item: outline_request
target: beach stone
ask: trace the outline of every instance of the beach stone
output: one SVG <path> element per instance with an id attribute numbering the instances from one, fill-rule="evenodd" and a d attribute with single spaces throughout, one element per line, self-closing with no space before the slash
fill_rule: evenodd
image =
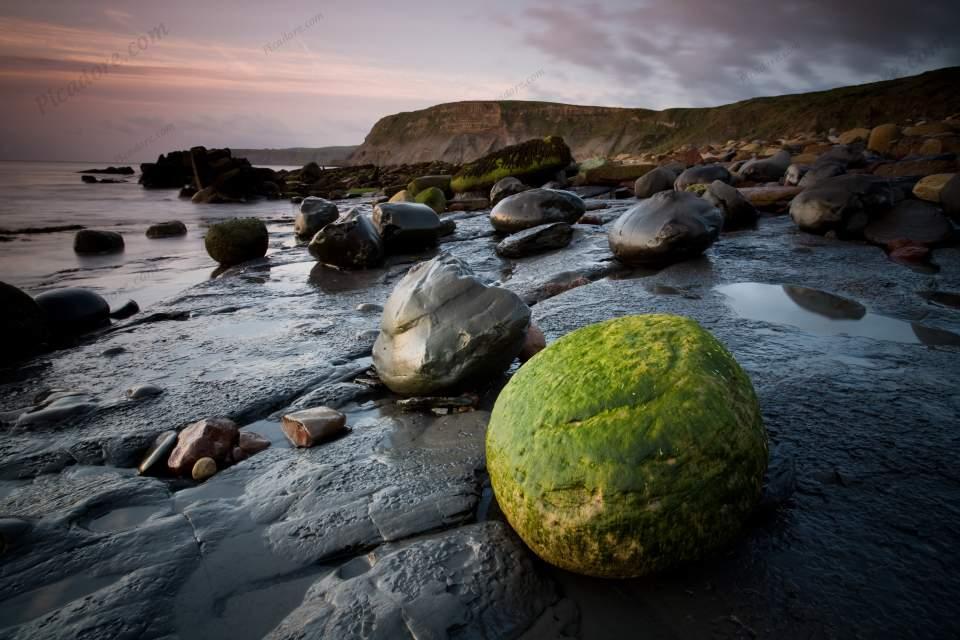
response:
<path id="1" fill-rule="evenodd" d="M 866 142 L 870 137 L 872 133 L 870 129 L 862 128 L 855 128 L 841 133 L 838 137 L 839 143 L 847 145 L 860 141 Z"/>
<path id="2" fill-rule="evenodd" d="M 803 188 L 813 187 L 823 180 L 842 175 L 847 173 L 847 166 L 844 162 L 825 160 L 826 161 L 817 160 L 805 173 L 797 184 Z"/>
<path id="3" fill-rule="evenodd" d="M 384 258 L 384 247 L 380 236 L 372 221 L 357 209 L 352 209 L 335 222 L 328 224 L 314 236 L 308 247 L 309 252 L 321 263 L 347 270 L 374 268 L 382 263 Z"/>
<path id="4" fill-rule="evenodd" d="M 445 212 L 447 207 L 447 201 L 443 191 L 436 187 L 429 187 L 419 191 L 415 197 L 415 202 L 429 206 L 435 213 L 439 215 Z"/>
<path id="5" fill-rule="evenodd" d="M 546 347 L 546 339 L 541 329 L 535 322 L 531 321 L 526 334 L 519 356 L 520 362 L 526 362 Z"/>
<path id="6" fill-rule="evenodd" d="M 428 175 L 415 178 L 408 183 L 406 190 L 410 196 L 415 198 L 422 192 L 428 189 L 433 188 L 440 190 L 444 196 L 452 194 L 451 187 L 452 175 Z M 416 201 L 422 202 L 420 199 Z"/>
<path id="7" fill-rule="evenodd" d="M 917 182 L 912 192 L 916 197 L 929 202 L 940 203 L 940 194 L 946 184 L 958 174 L 954 173 L 946 173 L 927 176 Z"/>
<path id="8" fill-rule="evenodd" d="M 236 218 L 212 225 L 208 230 L 205 237 L 205 246 L 210 257 L 223 266 L 230 266 L 263 257 L 267 253 L 268 243 L 268 232 L 265 224 L 257 218 Z"/>
<path id="9" fill-rule="evenodd" d="M 74 241 L 74 249 L 77 254 L 104 254 L 124 251 L 124 241 L 122 235 L 116 232 L 87 229 L 82 229 L 76 233 Z"/>
<path id="10" fill-rule="evenodd" d="M 764 159 L 755 159 L 747 161 L 740 169 L 738 173 L 741 179 L 756 182 L 778 181 L 783 177 L 791 163 L 791 155 L 789 151 L 784 150 L 780 150 L 774 156 Z"/>
<path id="11" fill-rule="evenodd" d="M 557 222 L 575 223 L 586 211 L 585 203 L 579 196 L 569 191 L 545 189 L 531 189 L 502 199 L 490 213 L 490 224 L 500 233 L 513 233 L 545 224 Z"/>
<path id="12" fill-rule="evenodd" d="M 250 456 L 260 452 L 270 447 L 271 443 L 269 440 L 261 435 L 251 431 L 241 430 L 239 434 L 238 447 L 245 455 Z M 233 456 L 236 460 L 236 455 Z"/>
<path id="13" fill-rule="evenodd" d="M 656 193 L 673 189 L 673 184 L 678 175 L 668 168 L 664 167 L 659 167 L 652 170 L 636 180 L 634 187 L 634 195 L 639 199 L 649 198 Z"/>
<path id="14" fill-rule="evenodd" d="M 797 186 L 810 168 L 808 165 L 794 163 L 789 166 L 784 176 L 784 185 L 789 186 Z"/>
<path id="15" fill-rule="evenodd" d="M 925 123 L 917 124 L 910 127 L 906 127 L 903 132 L 905 136 L 920 137 L 952 133 L 954 129 L 949 125 L 942 122 L 927 122 Z"/>
<path id="16" fill-rule="evenodd" d="M 294 228 L 295 233 L 299 239 L 310 239 L 325 226 L 339 219 L 339 210 L 335 204 L 323 198 L 311 196 L 305 198 L 302 202 L 298 213 L 295 219 Z"/>
<path id="17" fill-rule="evenodd" d="M 598 185 L 617 186 L 624 182 L 634 182 L 657 167 L 652 164 L 626 164 L 615 162 L 605 158 L 595 158 L 580 163 L 579 170 L 574 182 L 579 185 Z"/>
<path id="18" fill-rule="evenodd" d="M 149 226 L 145 233 L 147 238 L 156 239 L 182 236 L 187 234 L 187 228 L 185 224 L 178 220 L 173 220 L 159 223 Z"/>
<path id="19" fill-rule="evenodd" d="M 214 461 L 222 464 L 238 440 L 239 434 L 237 426 L 233 421 L 226 418 L 207 418 L 191 424 L 179 433 L 177 445 L 170 454 L 167 463 L 170 471 L 176 475 L 187 475 L 199 459 L 210 456 Z"/>
<path id="20" fill-rule="evenodd" d="M 217 463 L 212 457 L 202 457 L 192 467 L 191 475 L 193 479 L 198 482 L 202 482 L 217 474 Z"/>
<path id="21" fill-rule="evenodd" d="M 926 156 L 931 156 L 943 153 L 943 144 L 941 140 L 934 138 L 929 138 L 923 141 L 923 142 L 917 151 L 915 155 Z"/>
<path id="22" fill-rule="evenodd" d="M 945 213 L 955 221 L 960 223 L 960 175 L 956 175 L 948 181 L 940 192 L 940 201 Z"/>
<path id="23" fill-rule="evenodd" d="M 388 200 L 389 203 L 410 202 L 415 202 L 415 198 L 406 190 L 404 189 L 397 192 L 391 196 Z"/>
<path id="24" fill-rule="evenodd" d="M 920 178 L 934 174 L 947 173 L 956 173 L 958 169 L 957 155 L 953 153 L 944 154 L 913 158 L 882 164 L 873 171 L 874 175 L 892 177 L 915 177 Z"/>
<path id="25" fill-rule="evenodd" d="M 756 209 L 736 188 L 718 180 L 709 185 L 702 198 L 720 210 L 723 214 L 723 231 L 731 231 L 754 227 L 757 221 L 758 213 Z"/>
<path id="26" fill-rule="evenodd" d="M 132 400 L 141 400 L 160 395 L 164 393 L 164 389 L 158 386 L 149 384 L 144 384 L 140 385 L 136 385 L 127 389 L 125 392 L 126 397 Z"/>
<path id="27" fill-rule="evenodd" d="M 53 333 L 64 336 L 80 334 L 109 324 L 109 305 L 103 297 L 91 290 L 79 288 L 66 288 L 43 292 L 34 299 L 46 316 L 49 327 Z"/>
<path id="28" fill-rule="evenodd" d="M 503 372 L 520 352 L 530 318 L 530 309 L 513 291 L 485 285 L 464 262 L 445 253 L 412 268 L 393 290 L 382 313 L 380 332 L 373 349 L 373 360 L 381 380 L 394 392 L 406 395 L 435 395 L 477 380 L 486 380 Z"/>
<path id="29" fill-rule="evenodd" d="M 496 500 L 511 526 L 540 558 L 563 569 L 590 576 L 628 578 L 656 573 L 699 558 L 733 540 L 760 499 L 768 457 L 767 436 L 752 382 L 724 346 L 693 319 L 668 315 L 625 316 L 578 329 L 562 337 L 520 368 L 501 392 L 492 411 L 486 438 L 487 466 Z"/>
<path id="30" fill-rule="evenodd" d="M 873 128 L 868 139 L 867 146 L 868 149 L 877 153 L 886 154 L 890 152 L 894 141 L 899 137 L 899 129 L 896 124 L 888 123 Z"/>
<path id="31" fill-rule="evenodd" d="M 891 209 L 872 219 L 863 231 L 864 238 L 873 243 L 884 246 L 895 240 L 905 241 L 917 245 L 939 245 L 948 241 L 953 236 L 953 226 L 937 207 L 929 203 L 913 199 L 902 201 Z"/>
<path id="32" fill-rule="evenodd" d="M 332 438 L 344 431 L 346 423 L 346 415 L 328 407 L 317 407 L 299 411 L 282 416 L 282 430 L 294 447 L 309 448 Z"/>
<path id="33" fill-rule="evenodd" d="M 822 235 L 832 231 L 843 237 L 860 236 L 871 217 L 893 206 L 898 197 L 896 190 L 888 180 L 870 175 L 845 175 L 825 179 L 814 187 L 804 190 L 793 199 L 790 206 L 790 216 L 801 230 Z"/>
<path id="34" fill-rule="evenodd" d="M 374 207 L 372 221 L 379 232 L 387 251 L 413 250 L 435 245 L 439 237 L 441 222 L 436 212 L 424 203 L 382 203 Z"/>
<path id="35" fill-rule="evenodd" d="M 930 248 L 926 246 L 907 243 L 908 242 L 896 242 L 886 245 L 889 252 L 889 258 L 894 261 L 900 263 L 913 264 L 922 263 L 928 261 L 931 253 Z"/>
<path id="36" fill-rule="evenodd" d="M 691 193 L 680 191 L 665 191 L 656 194 L 624 213 L 611 227 L 608 233 L 608 240 L 611 251 L 618 260 L 628 265 L 667 264 L 684 260 L 700 255 L 718 238 L 723 222 L 723 214 L 706 200 Z"/>
<path id="37" fill-rule="evenodd" d="M 26 412 L 20 414 L 15 423 L 18 428 L 45 428 L 68 425 L 72 420 L 77 420 L 96 412 L 100 407 L 98 399 L 90 393 L 82 391 L 55 391 L 45 396 Z"/>
<path id="38" fill-rule="evenodd" d="M 362 303 L 356 306 L 356 311 L 363 313 L 381 313 L 383 310 L 383 306 L 378 304 L 372 303 Z"/>
<path id="39" fill-rule="evenodd" d="M 0 308 L 4 309 L 0 317 L 0 362 L 7 363 L 26 357 L 41 350 L 49 337 L 48 321 L 46 314 L 33 298 L 15 286 L 0 281 Z"/>
<path id="40" fill-rule="evenodd" d="M 176 431 L 172 430 L 168 430 L 161 433 L 157 436 L 150 447 L 147 451 L 138 467 L 139 474 L 143 474 L 155 467 L 158 463 L 167 459 L 177 443 L 178 435 Z"/>
<path id="41" fill-rule="evenodd" d="M 526 185 L 516 178 L 512 177 L 506 177 L 496 182 L 490 190 L 489 200 L 490 206 L 496 206 L 500 201 L 509 196 L 529 190 L 531 187 Z"/>
<path id="42" fill-rule="evenodd" d="M 110 317 L 119 320 L 128 318 L 134 315 L 141 310 L 137 302 L 131 299 L 126 302 L 122 305 L 114 310 L 110 311 Z"/>
<path id="43" fill-rule="evenodd" d="M 683 191 L 692 185 L 699 184 L 709 184 L 717 180 L 730 184 L 733 179 L 729 171 L 721 165 L 717 164 L 711 164 L 709 165 L 698 165 L 685 170 L 678 176 L 674 182 L 674 189 L 678 191 Z"/>
<path id="44" fill-rule="evenodd" d="M 519 258 L 547 251 L 566 247 L 570 242 L 573 236 L 573 230 L 570 224 L 562 221 L 530 228 L 510 235 L 499 243 L 496 247 L 496 252 L 503 257 L 512 258 Z"/>

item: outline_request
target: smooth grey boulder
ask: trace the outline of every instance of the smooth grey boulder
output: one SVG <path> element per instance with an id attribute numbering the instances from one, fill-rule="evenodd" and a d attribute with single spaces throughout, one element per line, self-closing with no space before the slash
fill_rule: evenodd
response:
<path id="1" fill-rule="evenodd" d="M 490 215 L 490 224 L 500 233 L 513 233 L 545 224 L 557 222 L 575 223 L 586 211 L 586 206 L 581 197 L 569 191 L 546 189 L 529 189 L 528 190 L 505 198 L 494 207 Z"/>
<path id="2" fill-rule="evenodd" d="M 322 198 L 310 196 L 304 199 L 301 203 L 300 209 L 295 219 L 294 230 L 299 239 L 310 239 L 325 226 L 339 219 L 339 210 L 334 203 Z"/>
<path id="3" fill-rule="evenodd" d="M 443 226 L 438 214 L 426 204 L 411 202 L 390 202 L 375 205 L 372 220 L 379 232 L 385 247 L 389 251 L 415 250 L 436 244 Z"/>
<path id="4" fill-rule="evenodd" d="M 373 268 L 380 265 L 384 258 L 384 246 L 377 229 L 369 218 L 356 209 L 352 209 L 335 222 L 328 224 L 315 234 L 308 247 L 309 252 L 320 262 L 335 267 L 348 270 Z"/>
<path id="5" fill-rule="evenodd" d="M 804 173 L 803 177 L 798 180 L 797 185 L 805 188 L 809 188 L 815 186 L 822 181 L 826 179 L 846 174 L 846 164 L 836 161 L 826 161 L 822 162 L 819 160 Z"/>
<path id="6" fill-rule="evenodd" d="M 77 254 L 102 254 L 120 252 L 124 251 L 124 241 L 122 235 L 116 232 L 87 229 L 84 229 L 77 232 L 74 242 L 74 249 Z"/>
<path id="7" fill-rule="evenodd" d="M 381 380 L 394 392 L 407 395 L 432 395 L 502 373 L 520 352 L 530 320 L 530 309 L 514 292 L 502 288 L 488 286 L 475 276 L 465 262 L 446 254 L 442 254 L 431 260 L 418 264 L 397 284 L 385 305 L 381 320 L 380 333 L 373 347 L 373 360 Z"/>
<path id="8" fill-rule="evenodd" d="M 496 252 L 503 257 L 518 258 L 565 247 L 569 244 L 573 236 L 573 228 L 566 222 L 556 222 L 526 229 L 507 237 L 496 246 Z"/>
<path id="9" fill-rule="evenodd" d="M 643 199 L 648 198 L 659 192 L 673 189 L 673 185 L 678 175 L 667 167 L 661 166 L 649 172 L 636 180 L 634 187 L 634 195 L 639 199 Z"/>
<path id="10" fill-rule="evenodd" d="M 664 191 L 656 194 L 623 214 L 612 226 L 608 234 L 609 245 L 614 255 L 620 262 L 630 265 L 664 265 L 698 256 L 711 246 L 718 236 L 723 225 L 723 214 L 706 200 L 691 193 L 680 191 Z"/>
<path id="11" fill-rule="evenodd" d="M 518 179 L 514 177 L 506 177 L 495 183 L 490 192 L 489 199 L 491 206 L 496 206 L 500 201 L 509 196 L 529 190 L 532 188 L 523 183 Z"/>
<path id="12" fill-rule="evenodd" d="M 55 333 L 61 335 L 77 335 L 109 324 L 109 305 L 103 297 L 92 291 L 80 288 L 66 288 L 41 293 L 34 299 L 46 315 L 50 329 Z"/>
<path id="13" fill-rule="evenodd" d="M 490 521 L 471 525 L 415 541 L 407 545 L 388 545 L 352 560 L 312 585 L 300 605 L 267 636 L 270 640 L 291 640 L 305 638 L 517 638 L 536 625 L 559 599 L 555 585 L 540 574 L 527 551 L 503 522 Z"/>
<path id="14" fill-rule="evenodd" d="M 738 172 L 741 179 L 758 182 L 778 181 L 783 177 L 791 163 L 791 154 L 785 150 L 781 150 L 769 158 L 763 159 L 754 159 L 750 160 L 743 165 Z"/>
<path id="15" fill-rule="evenodd" d="M 0 305 L 4 309 L 0 319 L 0 363 L 6 363 L 32 354 L 40 350 L 48 339 L 48 330 L 47 317 L 42 308 L 27 293 L 14 286 L 0 281 Z"/>
<path id="16" fill-rule="evenodd" d="M 709 184 L 717 180 L 730 184 L 733 179 L 729 171 L 723 166 L 719 164 L 710 164 L 708 165 L 700 165 L 689 168 L 682 172 L 676 179 L 673 186 L 676 191 L 683 191 L 688 187 L 695 184 Z"/>
<path id="17" fill-rule="evenodd" d="M 758 213 L 755 207 L 742 195 L 738 189 L 721 181 L 717 180 L 709 185 L 702 198 L 720 210 L 723 214 L 723 231 L 731 231 L 754 227 L 757 221 Z"/>
<path id="18" fill-rule="evenodd" d="M 833 230 L 840 236 L 859 236 L 872 217 L 893 206 L 903 195 L 889 179 L 873 176 L 852 174 L 827 178 L 797 195 L 792 201 L 790 207 L 791 218 L 801 230 L 821 235 Z"/>
<path id="19" fill-rule="evenodd" d="M 939 208 L 927 202 L 916 200 L 904 200 L 891 209 L 880 214 L 870 221 L 863 231 L 864 238 L 875 244 L 884 246 L 894 241 L 908 241 L 912 243 L 932 246 L 944 244 L 950 240 L 954 233 L 953 226 L 947 217 L 942 214 Z"/>

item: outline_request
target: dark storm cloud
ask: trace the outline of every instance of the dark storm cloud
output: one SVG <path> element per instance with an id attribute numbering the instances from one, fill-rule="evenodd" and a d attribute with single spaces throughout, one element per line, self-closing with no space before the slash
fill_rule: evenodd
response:
<path id="1" fill-rule="evenodd" d="M 776 2 L 772 0 L 744 0 L 737 2 L 686 1 L 652 2 L 640 7 L 593 3 L 564 8 L 544 5 L 528 9 L 512 25 L 523 33 L 524 42 L 562 63 L 576 65 L 616 78 L 632 91 L 639 105 L 663 102 L 664 95 L 688 104 L 714 104 L 760 95 L 826 88 L 840 84 L 867 82 L 918 73 L 928 69 L 960 63 L 955 32 L 960 20 L 960 3 L 939 1 L 907 3 L 884 0 L 873 2 Z"/>

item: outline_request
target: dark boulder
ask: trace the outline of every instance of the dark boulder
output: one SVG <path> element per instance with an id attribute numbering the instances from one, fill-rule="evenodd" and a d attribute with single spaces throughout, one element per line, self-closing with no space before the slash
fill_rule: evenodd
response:
<path id="1" fill-rule="evenodd" d="M 903 192 L 896 183 L 884 178 L 866 175 L 852 174 L 827 178 L 797 195 L 790 204 L 790 213 L 793 220 L 801 230 L 822 235 L 832 230 L 842 237 L 858 237 L 872 217 L 890 208 L 903 197 Z"/>
<path id="2" fill-rule="evenodd" d="M 736 188 L 718 180 L 710 184 L 702 197 L 712 205 L 719 209 L 723 214 L 723 231 L 732 231 L 740 229 L 756 227 L 758 214 L 757 210 Z"/>
<path id="3" fill-rule="evenodd" d="M 566 247 L 570 242 L 573 236 L 573 230 L 569 223 L 563 222 L 556 222 L 529 228 L 511 235 L 506 238 L 496 246 L 496 252 L 503 257 L 512 258 L 519 258 L 547 251 Z"/>
<path id="4" fill-rule="evenodd" d="M 490 205 L 494 206 L 505 198 L 530 189 L 529 185 L 526 185 L 516 178 L 512 177 L 507 177 L 500 180 L 491 188 L 489 199 Z"/>
<path id="5" fill-rule="evenodd" d="M 669 167 L 658 167 L 636 180 L 634 187 L 634 195 L 639 199 L 643 199 L 648 198 L 659 192 L 673 189 L 673 185 L 677 175 Z"/>
<path id="6" fill-rule="evenodd" d="M 336 205 L 328 200 L 317 197 L 308 197 L 303 199 L 294 224 L 294 231 L 299 239 L 310 239 L 325 226 L 337 220 L 339 216 L 339 211 Z"/>
<path id="7" fill-rule="evenodd" d="M 268 246 L 268 234 L 266 226 L 262 221 L 256 218 L 235 218 L 211 226 L 208 230 L 205 239 L 205 246 L 208 253 L 215 261 L 224 266 L 230 266 L 263 257 L 266 253 Z"/>
<path id="8" fill-rule="evenodd" d="M 4 310 L 0 320 L 0 362 L 5 364 L 30 355 L 42 349 L 48 338 L 48 327 L 46 314 L 33 298 L 18 288 L 0 281 L 0 306 Z"/>
<path id="9" fill-rule="evenodd" d="M 439 217 L 435 211 L 425 203 L 395 202 L 376 205 L 373 211 L 372 221 L 379 231 L 385 247 L 389 251 L 414 250 L 437 244 L 442 225 Z"/>
<path id="10" fill-rule="evenodd" d="M 183 236 L 187 234 L 187 227 L 182 221 L 175 220 L 173 221 L 167 221 L 151 225 L 146 231 L 146 237 L 153 239 L 175 237 Z"/>
<path id="11" fill-rule="evenodd" d="M 674 189 L 678 191 L 683 191 L 692 185 L 699 184 L 709 184 L 717 180 L 730 184 L 733 179 L 730 173 L 724 166 L 717 164 L 711 164 L 707 165 L 701 165 L 692 167 L 682 172 L 676 179 L 674 183 Z"/>
<path id="12" fill-rule="evenodd" d="M 760 182 L 779 181 L 784 175 L 790 165 L 791 157 L 790 151 L 782 150 L 771 157 L 764 159 L 754 159 L 747 162 L 741 167 L 738 173 L 741 179 L 756 182 Z"/>
<path id="13" fill-rule="evenodd" d="M 494 207 L 490 215 L 490 222 L 497 231 L 503 233 L 511 233 L 553 222 L 575 223 L 586 211 L 586 205 L 580 197 L 570 191 L 543 189 L 532 189 L 504 198 Z"/>
<path id="14" fill-rule="evenodd" d="M 558 171 L 566 168 L 572 161 L 572 156 L 569 148 L 561 137 L 551 136 L 544 138 L 537 138 L 502 148 L 464 166 L 451 179 L 451 189 L 457 193 L 468 191 L 486 191 L 492 188 L 496 182 L 505 177 L 514 177 L 531 184 L 541 184 L 554 178 Z"/>
<path id="15" fill-rule="evenodd" d="M 87 229 L 84 229 L 77 232 L 74 241 L 74 249 L 77 254 L 102 254 L 120 252 L 124 251 L 124 241 L 122 235 L 116 232 Z"/>
<path id="16" fill-rule="evenodd" d="M 380 265 L 384 258 L 384 247 L 380 235 L 371 220 L 357 209 L 352 209 L 336 221 L 325 226 L 313 238 L 308 247 L 310 253 L 321 263 L 346 270 L 375 268 Z"/>
<path id="17" fill-rule="evenodd" d="M 93 291 L 79 288 L 65 288 L 45 292 L 36 296 L 35 301 L 45 314 L 49 328 L 55 335 L 64 337 L 78 335 L 109 324 L 109 305 L 105 299 Z"/>
<path id="18" fill-rule="evenodd" d="M 875 244 L 886 246 L 895 241 L 906 242 L 915 245 L 935 246 L 948 242 L 953 234 L 953 226 L 935 205 L 919 200 L 904 200 L 892 208 L 873 218 L 863 231 L 864 238 Z"/>
<path id="19" fill-rule="evenodd" d="M 664 265 L 698 256 L 713 244 L 720 232 L 723 222 L 722 213 L 707 201 L 691 193 L 680 191 L 665 191 L 656 194 L 623 214 L 612 226 L 608 234 L 609 245 L 615 257 L 627 265 Z"/>
<path id="20" fill-rule="evenodd" d="M 956 222 L 960 222 L 960 173 L 949 180 L 940 192 L 940 201 L 944 209 L 944 212 Z"/>
<path id="21" fill-rule="evenodd" d="M 140 311 L 140 306 L 132 299 L 110 312 L 110 317 L 114 319 L 125 319 L 134 315 Z"/>

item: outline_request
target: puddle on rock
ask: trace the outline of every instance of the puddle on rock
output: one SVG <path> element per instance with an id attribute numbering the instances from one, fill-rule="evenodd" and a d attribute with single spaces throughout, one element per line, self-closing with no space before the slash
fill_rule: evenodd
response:
<path id="1" fill-rule="evenodd" d="M 871 313 L 858 302 L 819 290 L 800 286 L 753 283 L 738 283 L 716 287 L 717 291 L 725 295 L 731 308 L 740 316 L 748 319 L 793 326 L 806 331 L 824 336 L 844 335 L 913 344 L 960 346 L 960 336 L 951 332 Z"/>
<path id="2" fill-rule="evenodd" d="M 928 301 L 936 305 L 949 308 L 960 309 L 960 293 L 956 293 L 939 291 L 926 291 L 919 294 Z"/>
<path id="3" fill-rule="evenodd" d="M 155 515 L 166 515 L 172 512 L 168 504 L 156 504 L 154 505 L 144 505 L 119 508 L 99 516 L 89 522 L 84 527 L 91 531 L 104 533 L 128 530 L 136 527 L 145 522 Z"/>
<path id="4" fill-rule="evenodd" d="M 76 600 L 96 592 L 117 580 L 117 576 L 102 576 L 96 577 L 83 574 L 79 574 L 48 585 L 15 596 L 0 604 L 0 627 L 4 628 L 19 625 L 62 607 Z"/>

